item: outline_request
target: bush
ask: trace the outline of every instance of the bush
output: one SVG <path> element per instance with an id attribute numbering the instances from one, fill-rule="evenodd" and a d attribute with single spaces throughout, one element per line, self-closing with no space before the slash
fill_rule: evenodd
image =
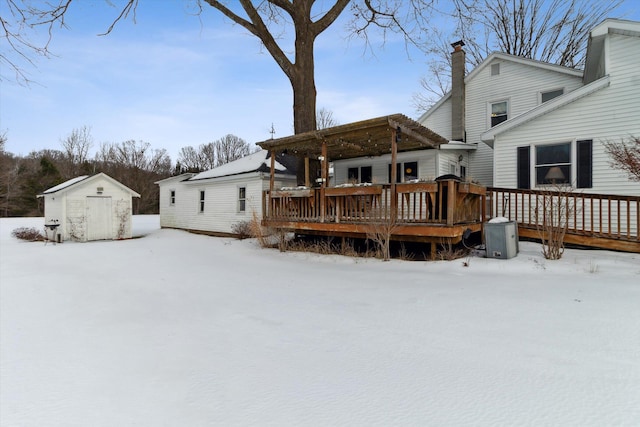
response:
<path id="1" fill-rule="evenodd" d="M 252 225 L 251 221 L 242 221 L 232 225 L 231 230 L 236 236 L 239 240 L 245 239 L 250 237 L 254 237 L 253 230 L 254 226 Z"/>
<path id="2" fill-rule="evenodd" d="M 41 232 L 37 229 L 32 227 L 19 227 L 21 228 L 14 229 L 11 234 L 13 238 L 14 237 L 21 240 L 30 241 L 44 241 L 44 237 Z"/>

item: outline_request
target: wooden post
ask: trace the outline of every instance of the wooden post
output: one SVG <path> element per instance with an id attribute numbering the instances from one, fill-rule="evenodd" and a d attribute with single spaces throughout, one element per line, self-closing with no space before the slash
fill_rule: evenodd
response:
<path id="1" fill-rule="evenodd" d="M 270 193 L 270 197 L 274 189 L 275 177 L 275 156 L 276 154 L 274 150 L 271 150 L 270 153 L 271 157 L 270 162 L 270 185 L 269 189 Z"/>
<path id="2" fill-rule="evenodd" d="M 271 157 L 270 162 L 270 179 L 269 186 L 268 207 L 270 212 L 273 206 L 272 199 L 272 195 L 274 190 L 275 182 L 275 157 L 276 155 L 275 150 L 271 150 L 270 153 Z M 266 211 L 263 206 L 263 218 L 266 218 Z"/>
<path id="3" fill-rule="evenodd" d="M 447 206 L 447 225 L 453 225 L 455 221 L 454 220 L 455 210 L 457 199 L 456 201 L 457 191 L 457 184 L 455 180 L 449 180 L 448 183 Z"/>
<path id="4" fill-rule="evenodd" d="M 326 186 L 327 170 L 326 163 L 328 162 L 327 155 L 327 146 L 326 141 L 323 140 L 322 145 L 321 175 L 322 180 L 320 190 L 320 200 L 321 218 L 321 222 L 325 222 L 326 212 L 326 207 L 325 190 Z"/>
<path id="5" fill-rule="evenodd" d="M 304 159 L 305 175 L 305 186 L 307 187 L 311 187 L 310 176 L 310 162 L 308 157 L 305 157 Z"/>
<path id="6" fill-rule="evenodd" d="M 391 137 L 391 171 L 390 194 L 391 195 L 390 206 L 391 210 L 390 215 L 390 220 L 395 221 L 397 220 L 397 201 L 396 186 L 397 164 L 397 130 L 392 128 Z"/>

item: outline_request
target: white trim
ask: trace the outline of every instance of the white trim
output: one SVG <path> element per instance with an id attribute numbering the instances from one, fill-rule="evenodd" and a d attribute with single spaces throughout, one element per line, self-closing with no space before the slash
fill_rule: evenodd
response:
<path id="1" fill-rule="evenodd" d="M 496 104 L 506 103 L 506 115 L 507 117 L 505 121 L 498 124 L 497 126 L 509 120 L 511 116 L 511 97 L 503 98 L 493 101 L 487 101 L 486 114 L 486 129 L 492 128 L 491 117 L 492 119 L 492 106 Z"/>
<path id="2" fill-rule="evenodd" d="M 204 214 L 206 203 L 206 189 L 199 189 L 197 201 L 198 201 L 197 206 L 197 213 L 200 214 Z"/>
<path id="3" fill-rule="evenodd" d="M 538 105 L 543 104 L 542 98 L 543 94 L 545 94 L 558 91 L 562 91 L 563 92 L 559 95 L 544 102 L 548 102 L 556 98 L 565 94 L 566 92 L 565 87 L 557 87 L 555 88 L 549 89 L 541 91 L 538 92 Z"/>
<path id="4" fill-rule="evenodd" d="M 612 18 L 607 18 L 591 30 L 591 37 L 595 37 L 608 34 L 619 34 L 631 36 L 640 36 L 640 23 L 636 21 L 624 20 Z"/>
<path id="5" fill-rule="evenodd" d="M 82 176 L 71 179 L 63 183 L 45 190 L 42 194 L 36 197 L 41 197 L 46 194 L 52 194 L 60 192 L 64 192 L 77 185 L 80 184 L 84 185 L 99 178 L 105 179 L 121 189 L 131 193 L 132 197 L 141 197 L 139 194 L 113 178 L 102 172 L 91 176 Z"/>
<path id="6" fill-rule="evenodd" d="M 236 213 L 244 215 L 245 213 L 246 215 L 246 208 L 248 199 L 247 194 L 247 185 L 245 184 L 237 184 L 236 187 Z M 240 189 L 244 187 L 244 199 L 240 199 Z M 240 202 L 244 200 L 244 210 L 240 210 Z"/>
<path id="7" fill-rule="evenodd" d="M 417 121 L 421 123 L 423 123 L 433 112 L 437 111 L 442 104 L 451 97 L 451 90 L 444 95 L 424 113 L 419 117 Z"/>
<path id="8" fill-rule="evenodd" d="M 465 151 L 470 150 L 477 150 L 478 146 L 478 143 L 467 143 L 459 141 L 450 141 L 446 144 L 441 144 L 438 149 L 443 151 L 450 150 L 461 150 Z"/>

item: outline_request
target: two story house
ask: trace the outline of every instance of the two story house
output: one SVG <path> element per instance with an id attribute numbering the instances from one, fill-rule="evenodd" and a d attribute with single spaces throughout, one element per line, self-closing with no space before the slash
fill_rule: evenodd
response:
<path id="1" fill-rule="evenodd" d="M 463 43 L 455 43 L 452 58 L 452 89 L 417 121 L 451 141 L 458 141 L 471 147 L 467 175 L 487 186 L 527 189 L 543 189 L 553 183 L 562 183 L 585 192 L 640 196 L 640 183 L 632 181 L 621 171 L 612 169 L 603 143 L 621 141 L 640 134 L 640 22 L 608 18 L 590 32 L 585 71 L 577 70 L 496 52 L 465 76 Z"/>

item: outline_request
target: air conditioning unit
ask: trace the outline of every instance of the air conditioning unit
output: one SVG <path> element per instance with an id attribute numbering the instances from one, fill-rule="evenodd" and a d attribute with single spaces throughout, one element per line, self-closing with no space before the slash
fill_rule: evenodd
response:
<path id="1" fill-rule="evenodd" d="M 489 223 L 484 223 L 484 234 L 486 253 L 486 257 L 491 258 L 507 259 L 515 257 L 519 251 L 518 239 L 518 230 L 517 223 L 513 221 Z"/>

